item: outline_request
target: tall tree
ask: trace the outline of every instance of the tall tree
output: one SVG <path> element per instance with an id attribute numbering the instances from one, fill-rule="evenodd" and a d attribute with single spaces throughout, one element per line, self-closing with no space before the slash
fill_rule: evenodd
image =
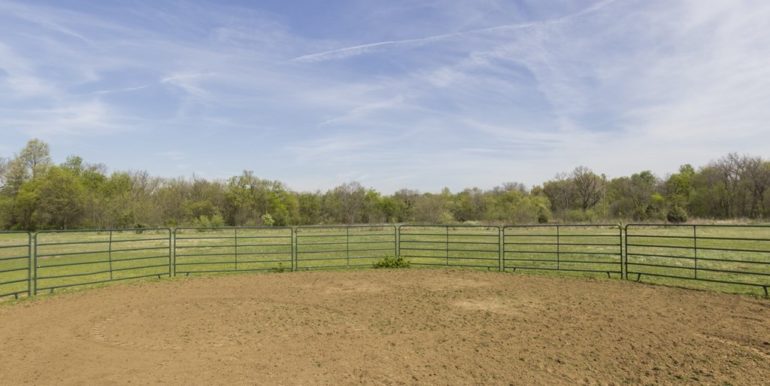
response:
<path id="1" fill-rule="evenodd" d="M 591 170 L 583 166 L 578 166 L 572 173 L 572 178 L 575 190 L 575 196 L 580 207 L 584 212 L 592 208 L 598 204 L 604 196 L 606 180 L 602 177 L 597 175 Z"/>
<path id="2" fill-rule="evenodd" d="M 39 177 L 40 181 L 35 180 L 34 187 L 37 202 L 34 214 L 35 225 L 42 227 L 60 229 L 67 229 L 80 226 L 82 222 L 82 216 L 84 212 L 85 191 L 79 178 L 69 170 L 59 167 L 50 167 L 45 174 Z"/>
<path id="3" fill-rule="evenodd" d="M 51 165 L 50 149 L 48 144 L 37 139 L 31 139 L 17 157 L 24 167 L 30 174 L 32 179 L 34 179 L 43 172 Z"/>

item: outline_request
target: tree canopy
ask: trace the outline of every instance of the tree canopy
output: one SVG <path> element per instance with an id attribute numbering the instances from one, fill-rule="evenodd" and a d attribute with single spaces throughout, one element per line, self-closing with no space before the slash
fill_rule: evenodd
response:
<path id="1" fill-rule="evenodd" d="M 445 223 L 468 222 L 507 224 L 612 220 L 645 221 L 683 221 L 689 217 L 716 219 L 742 218 L 761 219 L 770 217 L 770 162 L 755 156 L 730 154 L 697 169 L 691 165 L 682 165 L 677 172 L 662 179 L 648 170 L 611 179 L 582 165 L 530 189 L 519 183 L 506 183 L 488 190 L 469 188 L 453 193 L 446 189 L 437 193 L 426 193 L 405 189 L 386 195 L 353 181 L 322 192 L 295 192 L 279 181 L 261 179 L 248 170 L 225 181 L 200 179 L 160 178 L 143 171 L 120 171 L 109 173 L 104 165 L 89 163 L 75 155 L 58 165 L 52 162 L 49 145 L 35 138 L 13 157 L 0 159 L 0 228 L 7 229 L 127 228 L 159 226 L 215 226 L 343 224 L 364 223 Z"/>

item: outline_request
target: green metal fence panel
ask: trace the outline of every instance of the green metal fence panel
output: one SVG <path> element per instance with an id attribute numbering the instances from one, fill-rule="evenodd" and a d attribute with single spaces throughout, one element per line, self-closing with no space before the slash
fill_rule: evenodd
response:
<path id="1" fill-rule="evenodd" d="M 510 271 L 527 270 L 599 273 L 622 278 L 655 282 L 698 283 L 754 288 L 767 296 L 770 285 L 770 225 L 701 225 L 631 224 L 624 228 L 614 225 L 544 225 L 498 226 L 467 225 L 376 225 L 277 227 L 199 228 L 157 229 L 46 231 L 33 235 L 22 232 L 0 232 L 0 297 L 33 295 L 40 291 L 145 277 L 214 272 L 264 271 L 367 268 L 385 257 L 403 257 L 415 266 L 463 267 Z"/>
<path id="2" fill-rule="evenodd" d="M 293 232 L 291 227 L 226 227 L 224 228 L 177 228 L 174 232 L 174 274 L 218 273 L 227 272 L 256 271 L 289 271 L 293 269 Z"/>
<path id="3" fill-rule="evenodd" d="M 436 266 L 478 268 L 492 270 L 500 270 L 500 228 L 496 226 L 452 225 L 403 225 L 399 228 L 399 255 L 415 266 Z"/>
<path id="4" fill-rule="evenodd" d="M 770 285 L 770 225 L 663 225 L 631 224 L 626 226 L 626 276 L 636 280 L 649 279 L 664 282 L 673 282 L 681 284 L 696 282 L 719 283 L 725 285 L 758 288 L 767 296 Z"/>
<path id="5" fill-rule="evenodd" d="M 544 225 L 507 226 L 503 228 L 503 268 L 507 271 L 527 270 L 542 271 L 557 271 L 595 273 L 621 278 L 623 270 L 623 247 L 622 228 L 617 225 L 603 224 L 579 225 Z"/>
<path id="6" fill-rule="evenodd" d="M 305 226 L 296 228 L 296 265 L 299 270 L 333 269 L 350 268 L 372 268 L 374 263 L 387 257 L 393 257 L 397 256 L 396 245 L 396 227 L 389 225 L 359 225 L 355 226 Z"/>
<path id="7" fill-rule="evenodd" d="M 169 276 L 171 272 L 171 230 L 166 228 L 148 229 L 109 230 L 41 231 L 34 236 L 35 260 L 35 292 L 70 287 L 141 278 Z"/>
<path id="8" fill-rule="evenodd" d="M 32 282 L 31 259 L 31 234 L 24 232 L 0 232 L 0 299 L 11 296 L 18 298 L 23 295 L 29 296 L 31 293 Z"/>

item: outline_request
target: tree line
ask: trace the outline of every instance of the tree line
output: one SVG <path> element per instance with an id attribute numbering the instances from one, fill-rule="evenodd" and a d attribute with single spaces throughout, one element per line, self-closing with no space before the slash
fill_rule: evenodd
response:
<path id="1" fill-rule="evenodd" d="M 355 182 L 347 183 L 326 191 L 294 192 L 281 182 L 261 179 L 248 170 L 227 180 L 216 180 L 154 177 L 144 171 L 108 172 L 104 165 L 87 163 L 81 157 L 72 156 L 58 166 L 51 161 L 49 145 L 36 139 L 28 142 L 20 152 L 7 159 L 0 158 L 0 229 L 20 230 L 95 228 L 117 228 L 194 226 L 198 227 L 378 223 L 458 223 L 473 222 L 497 224 L 616 221 L 658 221 L 685 222 L 690 217 L 709 219 L 762 219 L 770 217 L 770 162 L 754 156 L 731 154 L 698 168 L 688 165 L 681 166 L 677 173 L 661 178 L 648 171 L 610 179 L 585 167 L 578 167 L 530 189 L 519 183 L 506 183 L 489 190 L 470 188 L 454 193 L 445 188 L 439 193 L 424 193 L 404 188 L 388 196 Z"/>

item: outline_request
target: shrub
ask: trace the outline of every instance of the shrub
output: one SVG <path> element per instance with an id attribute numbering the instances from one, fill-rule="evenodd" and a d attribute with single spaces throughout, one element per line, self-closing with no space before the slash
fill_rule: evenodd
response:
<path id="1" fill-rule="evenodd" d="M 225 224 L 224 218 L 220 214 L 216 214 L 210 217 L 202 215 L 193 222 L 194 226 L 201 229 L 214 229 L 223 227 Z"/>
<path id="2" fill-rule="evenodd" d="M 584 211 L 577 209 L 569 210 L 564 214 L 564 218 L 569 222 L 578 223 L 589 223 L 596 222 L 599 216 L 592 210 L 588 210 Z"/>
<path id="3" fill-rule="evenodd" d="M 408 268 L 410 265 L 409 261 L 401 257 L 386 257 L 374 263 L 373 268 Z"/>
<path id="4" fill-rule="evenodd" d="M 275 221 L 271 214 L 267 213 L 266 213 L 262 215 L 261 218 L 262 225 L 267 226 L 273 226 L 275 223 Z"/>
<path id="5" fill-rule="evenodd" d="M 278 267 L 272 269 L 271 271 L 276 273 L 280 273 L 287 272 L 288 270 L 288 268 L 284 267 L 283 263 L 279 263 L 278 266 Z"/>
<path id="6" fill-rule="evenodd" d="M 540 224 L 547 224 L 550 220 L 550 216 L 547 209 L 543 207 L 539 207 L 537 221 Z"/>
<path id="7" fill-rule="evenodd" d="M 687 222 L 688 218 L 687 212 L 681 207 L 676 205 L 669 209 L 666 217 L 669 222 L 674 223 L 682 223 Z"/>

